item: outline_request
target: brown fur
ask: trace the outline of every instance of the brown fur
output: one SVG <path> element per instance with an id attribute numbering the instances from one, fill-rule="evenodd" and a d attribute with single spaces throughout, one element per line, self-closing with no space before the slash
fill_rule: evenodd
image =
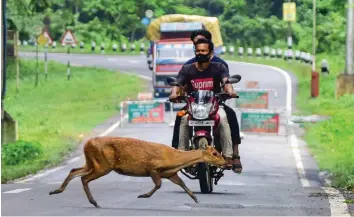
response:
<path id="1" fill-rule="evenodd" d="M 183 181 L 177 174 L 178 171 L 188 166 L 201 162 L 206 162 L 218 166 L 223 166 L 226 162 L 217 150 L 208 145 L 205 150 L 181 151 L 165 145 L 156 143 L 149 142 L 131 138 L 115 137 L 99 137 L 88 140 L 84 146 L 84 154 L 86 159 L 86 163 L 83 167 L 72 169 L 67 177 L 62 184 L 60 188 L 50 192 L 49 194 L 55 194 L 62 193 L 70 181 L 77 176 L 81 176 L 83 187 L 88 199 L 95 207 L 99 207 L 97 203 L 93 198 L 88 187 L 88 183 L 105 175 L 113 171 L 123 175 L 139 177 L 151 177 L 156 186 L 150 192 L 138 196 L 138 198 L 149 198 L 154 192 L 160 188 L 162 183 L 161 179 L 165 178 L 182 187 L 193 199 L 198 204 L 197 197 L 188 189 Z"/>

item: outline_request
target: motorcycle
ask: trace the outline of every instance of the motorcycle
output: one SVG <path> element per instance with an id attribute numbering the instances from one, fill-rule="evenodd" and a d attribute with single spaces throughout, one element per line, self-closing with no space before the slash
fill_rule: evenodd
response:
<path id="1" fill-rule="evenodd" d="M 211 145 L 219 151 L 219 153 L 222 153 L 218 129 L 220 118 L 218 114 L 219 105 L 223 104 L 226 100 L 231 98 L 229 94 L 223 92 L 214 94 L 214 91 L 204 90 L 197 90 L 186 96 L 178 96 L 177 100 L 181 102 L 186 102 L 187 108 L 189 132 L 190 137 L 189 140 L 189 146 L 188 150 L 205 149 L 207 145 Z M 213 178 L 216 186 L 218 182 L 223 176 L 225 168 L 221 168 L 205 163 L 199 163 L 181 170 L 182 174 L 183 174 L 190 179 L 199 179 L 200 189 L 202 193 L 211 193 L 213 190 Z M 234 75 L 229 78 L 227 82 L 232 84 L 237 83 L 241 80 L 241 75 Z M 172 86 L 178 86 L 184 88 L 179 84 L 177 83 L 177 79 L 173 77 L 168 77 L 167 82 Z M 223 87 L 226 84 L 222 84 Z"/>

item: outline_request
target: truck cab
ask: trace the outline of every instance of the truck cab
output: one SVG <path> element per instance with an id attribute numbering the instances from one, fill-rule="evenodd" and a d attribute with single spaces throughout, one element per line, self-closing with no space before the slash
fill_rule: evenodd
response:
<path id="1" fill-rule="evenodd" d="M 154 47 L 153 84 L 154 90 L 154 94 L 153 94 L 155 98 L 165 98 L 169 96 L 171 88 L 167 82 L 167 78 L 171 76 L 177 76 L 179 71 L 185 63 L 190 59 L 194 57 L 194 53 L 193 44 L 189 39 L 180 40 L 182 39 L 174 40 L 162 40 L 157 43 Z"/>
<path id="2" fill-rule="evenodd" d="M 167 82 L 167 78 L 171 76 L 177 76 L 180 69 L 187 61 L 195 56 L 194 51 L 194 47 L 193 43 L 190 39 L 191 32 L 195 30 L 203 28 L 202 22 L 176 22 L 174 23 L 161 23 L 160 32 L 161 30 L 161 36 L 160 40 L 156 41 L 153 46 L 152 63 L 152 68 L 153 95 L 155 99 L 167 99 L 170 94 L 171 88 Z"/>

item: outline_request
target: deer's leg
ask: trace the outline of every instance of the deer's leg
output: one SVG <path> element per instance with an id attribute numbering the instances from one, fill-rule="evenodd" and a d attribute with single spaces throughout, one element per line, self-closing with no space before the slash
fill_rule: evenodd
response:
<path id="1" fill-rule="evenodd" d="M 154 188 L 149 192 L 145 194 L 139 195 L 138 198 L 148 198 L 152 196 L 155 192 L 156 191 L 161 187 L 162 183 L 162 181 L 160 175 L 157 171 L 152 171 L 150 174 L 150 175 L 152 179 L 155 184 Z"/>
<path id="2" fill-rule="evenodd" d="M 88 183 L 105 175 L 109 173 L 107 172 L 109 171 L 99 170 L 95 168 L 95 169 L 91 171 L 92 172 L 86 175 L 81 177 L 82 182 L 84 190 L 90 203 L 94 205 L 96 208 L 100 208 L 100 207 L 95 200 L 94 200 L 92 195 L 89 189 L 88 184 Z"/>
<path id="3" fill-rule="evenodd" d="M 198 203 L 198 201 L 196 197 L 191 190 L 187 187 L 183 181 L 178 175 L 177 173 L 167 179 L 171 180 L 170 181 L 182 187 L 189 196 L 197 203 Z"/>
<path id="4" fill-rule="evenodd" d="M 60 188 L 57 189 L 50 192 L 49 195 L 62 193 L 65 189 L 69 182 L 73 179 L 78 176 L 82 176 L 87 174 L 91 171 L 86 167 L 82 167 L 80 168 L 76 168 L 72 169 L 62 184 Z"/>

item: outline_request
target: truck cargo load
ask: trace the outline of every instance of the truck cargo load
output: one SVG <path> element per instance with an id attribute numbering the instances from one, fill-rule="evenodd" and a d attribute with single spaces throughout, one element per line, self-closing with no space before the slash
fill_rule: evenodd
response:
<path id="1" fill-rule="evenodd" d="M 206 30 L 210 31 L 212 35 L 212 40 L 214 44 L 215 48 L 220 48 L 223 44 L 223 43 L 221 35 L 219 22 L 217 17 L 210 17 L 194 15 L 172 14 L 168 15 L 165 15 L 158 18 L 157 18 L 150 23 L 147 29 L 146 38 L 151 41 L 157 41 L 161 39 L 161 34 L 163 34 L 161 27 L 163 28 L 165 24 L 163 23 L 190 22 L 191 28 L 195 28 L 196 23 L 200 22 L 204 26 Z M 171 28 L 169 31 L 171 32 Z"/>

